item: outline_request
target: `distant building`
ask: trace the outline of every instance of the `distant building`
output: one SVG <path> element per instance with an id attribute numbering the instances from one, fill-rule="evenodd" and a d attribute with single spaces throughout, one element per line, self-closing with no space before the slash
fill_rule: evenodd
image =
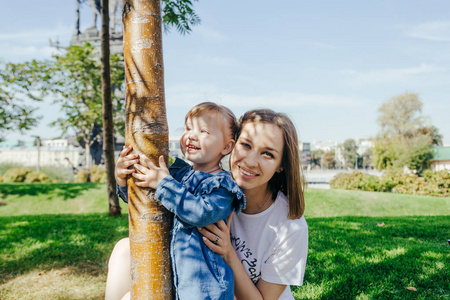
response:
<path id="1" fill-rule="evenodd" d="M 312 160 L 311 151 L 311 147 L 310 143 L 300 143 L 299 147 L 300 149 L 300 155 L 301 163 L 302 167 L 306 168 L 311 164 Z"/>
<path id="2" fill-rule="evenodd" d="M 67 139 L 58 139 L 54 140 L 45 140 L 42 147 L 38 147 L 31 142 L 25 143 L 21 141 L 5 141 L 0 144 L 0 163 L 15 164 L 15 165 L 31 167 L 46 166 L 65 167 L 76 168 L 79 160 L 80 160 L 80 152 L 81 148 L 73 146 Z"/>
<path id="3" fill-rule="evenodd" d="M 431 169 L 434 171 L 446 170 L 450 170 L 450 147 L 433 147 L 434 157 L 431 163 Z"/>
<path id="4" fill-rule="evenodd" d="M 169 137 L 169 155 L 174 158 L 180 158 L 184 159 L 184 156 L 181 150 L 180 143 L 180 138 L 178 137 Z"/>

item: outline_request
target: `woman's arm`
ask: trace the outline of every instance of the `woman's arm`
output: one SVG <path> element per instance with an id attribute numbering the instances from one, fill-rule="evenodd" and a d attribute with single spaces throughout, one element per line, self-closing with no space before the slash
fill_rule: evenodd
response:
<path id="1" fill-rule="evenodd" d="M 233 247 L 232 246 L 230 238 L 230 228 L 232 213 L 228 218 L 227 224 L 221 220 L 215 224 L 209 225 L 204 228 L 199 228 L 199 232 L 204 236 L 203 240 L 210 249 L 221 256 L 228 265 L 232 268 L 234 275 L 235 298 L 239 300 L 242 299 L 266 299 L 264 300 L 278 299 L 286 287 L 286 285 L 275 284 L 267 282 L 262 279 L 255 285 L 246 272 Z M 215 243 L 218 236 L 219 240 Z"/>

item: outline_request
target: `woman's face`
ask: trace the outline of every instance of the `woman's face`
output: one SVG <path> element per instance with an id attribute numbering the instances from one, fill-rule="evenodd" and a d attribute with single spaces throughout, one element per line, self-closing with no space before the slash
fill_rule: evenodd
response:
<path id="1" fill-rule="evenodd" d="M 234 179 L 242 190 L 263 189 L 267 187 L 268 182 L 272 177 L 276 171 L 280 171 L 283 155 L 284 142 L 282 130 L 275 124 L 260 122 L 249 122 L 244 124 L 241 133 L 231 154 L 230 159 L 230 168 Z"/>

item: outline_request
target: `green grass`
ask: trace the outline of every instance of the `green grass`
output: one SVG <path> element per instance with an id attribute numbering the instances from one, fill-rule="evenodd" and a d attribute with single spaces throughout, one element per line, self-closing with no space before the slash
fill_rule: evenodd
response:
<path id="1" fill-rule="evenodd" d="M 450 257 L 450 250 L 446 240 L 450 237 L 450 216 L 431 217 L 423 216 L 417 217 L 353 217 L 309 218 L 308 222 L 310 233 L 310 240 L 304 286 L 292 288 L 297 299 L 450 299 L 450 273 L 449 269 Z M 407 287 L 414 287 L 417 291 L 408 290 Z M 383 227 L 376 225 L 385 223 Z"/>
<path id="2" fill-rule="evenodd" d="M 106 279 L 107 261 L 115 243 L 120 239 L 128 235 L 128 221 L 126 215 L 118 218 L 111 218 L 105 212 L 96 214 L 32 215 L 5 217 L 0 217 L 0 299 L 103 299 Z M 49 290 L 42 294 L 41 290 Z"/>
<path id="3" fill-rule="evenodd" d="M 450 299 L 449 267 L 450 261 L 450 246 L 446 244 L 450 236 L 450 198 L 445 198 L 334 190 L 321 190 L 309 189 L 306 195 L 307 208 L 305 214 L 309 228 L 309 253 L 303 287 L 292 287 L 296 299 Z M 5 205 L 0 206 L 0 299 L 103 299 L 108 258 L 115 243 L 128 234 L 126 210 L 124 216 L 117 218 L 108 217 L 105 184 L 0 184 L 0 199 Z M 412 286 L 416 291 L 408 290 Z"/>
<path id="4" fill-rule="evenodd" d="M 91 183 L 69 183 L 47 184 L 24 184 L 17 183 L 13 184 L 0 184 L 0 201 L 7 204 L 0 207 L 0 216 L 38 215 L 43 214 L 72 214 L 108 212 L 108 204 L 105 184 Z M 127 209 L 126 205 L 121 200 L 122 210 L 126 213 Z"/>
<path id="5" fill-rule="evenodd" d="M 308 220 L 311 217 L 359 216 L 403 216 L 450 215 L 450 199 L 441 197 L 411 195 L 387 193 L 358 191 L 308 189 L 305 200 L 306 204 L 305 216 Z"/>

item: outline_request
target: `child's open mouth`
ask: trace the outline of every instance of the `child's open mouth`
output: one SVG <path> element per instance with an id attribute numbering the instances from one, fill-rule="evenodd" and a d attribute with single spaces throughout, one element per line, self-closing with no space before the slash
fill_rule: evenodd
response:
<path id="1" fill-rule="evenodd" d="M 193 145 L 188 145 L 187 148 L 189 150 L 199 150 L 200 148 Z"/>

